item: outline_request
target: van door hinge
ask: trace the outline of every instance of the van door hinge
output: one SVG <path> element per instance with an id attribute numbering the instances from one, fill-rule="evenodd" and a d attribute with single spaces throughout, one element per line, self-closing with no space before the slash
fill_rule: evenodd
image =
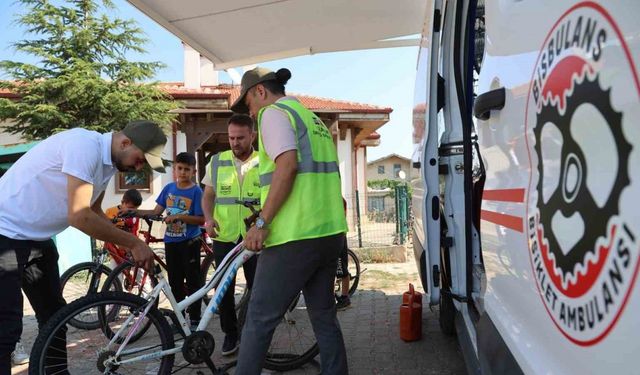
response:
<path id="1" fill-rule="evenodd" d="M 449 171 L 448 170 L 448 165 L 446 164 L 439 164 L 439 175 L 447 175 Z"/>
<path id="2" fill-rule="evenodd" d="M 451 248 L 453 245 L 454 240 L 453 237 L 445 236 L 444 235 L 441 239 L 441 246 L 447 248 Z"/>
<path id="3" fill-rule="evenodd" d="M 435 9 L 434 15 L 433 28 L 433 32 L 440 32 L 441 22 L 441 16 L 440 11 L 439 9 Z"/>
<path id="4" fill-rule="evenodd" d="M 449 290 L 442 289 L 441 292 L 444 295 L 450 296 L 453 299 L 458 301 L 462 303 L 466 303 L 468 302 L 468 298 L 464 296 L 459 296 L 461 295 L 454 294 Z"/>
<path id="5" fill-rule="evenodd" d="M 433 283 L 435 287 L 439 287 L 440 274 L 439 267 L 436 265 L 434 265 L 433 268 Z"/>

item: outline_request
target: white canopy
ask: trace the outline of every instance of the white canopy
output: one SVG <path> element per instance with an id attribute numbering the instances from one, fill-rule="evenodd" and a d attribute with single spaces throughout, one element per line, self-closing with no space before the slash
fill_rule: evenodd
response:
<path id="1" fill-rule="evenodd" d="M 252 64 L 265 61 L 325 52 L 418 45 L 419 39 L 416 35 L 422 32 L 427 0 L 422 0 L 127 0 L 133 5 L 213 62 L 217 70 Z"/>

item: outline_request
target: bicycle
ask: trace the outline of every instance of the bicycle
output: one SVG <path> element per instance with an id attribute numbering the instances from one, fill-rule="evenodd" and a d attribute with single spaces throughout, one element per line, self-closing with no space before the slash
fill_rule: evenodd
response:
<path id="1" fill-rule="evenodd" d="M 142 268 L 127 260 L 112 270 L 103 286 L 103 291 L 114 290 L 118 282 L 123 284 L 121 289 L 129 293 L 143 297 L 149 293 L 157 284 L 157 279 L 150 275 Z M 203 229 L 200 237 L 201 249 L 201 258 L 202 258 L 200 271 L 204 280 L 207 280 L 207 276 L 213 274 L 216 268 L 214 250 L 209 243 L 207 233 Z M 138 231 L 144 238 L 147 244 L 152 243 L 163 242 L 163 240 L 155 237 L 151 234 L 154 221 L 162 222 L 165 219 L 160 215 L 147 216 L 142 218 L 147 224 L 147 231 Z M 236 289 L 234 294 L 239 297 L 236 304 L 236 308 L 246 297 L 246 283 L 240 283 L 236 282 Z M 158 253 L 154 251 L 154 260 L 162 269 L 167 270 L 167 267 L 162 258 Z M 203 298 L 204 305 L 208 304 L 211 297 L 208 293 Z"/>
<path id="2" fill-rule="evenodd" d="M 100 291 L 123 291 L 140 296 L 150 292 L 158 281 L 139 268 L 134 266 L 130 260 L 126 250 L 110 242 L 105 242 L 103 248 L 94 258 L 93 262 L 86 262 L 77 264 L 65 271 L 60 278 L 63 296 L 68 303 L 82 296 L 96 293 Z M 146 245 L 163 242 L 163 238 L 156 238 L 152 233 L 152 221 L 163 221 L 162 216 L 142 218 L 147 224 L 148 229 L 144 231 L 140 230 L 137 234 L 142 235 Z M 75 319 L 69 323 L 76 328 L 87 329 L 95 329 L 100 322 Z M 201 252 L 205 258 L 213 255 L 213 251 L 206 241 L 206 232 L 201 236 Z M 154 251 L 154 260 L 166 270 L 166 265 L 160 255 Z M 117 265 L 113 270 L 104 264 L 109 255 Z M 114 224 L 119 219 L 131 217 L 132 213 L 125 213 L 113 219 Z M 101 280 L 105 280 L 101 286 Z"/>
<path id="3" fill-rule="evenodd" d="M 361 271 L 360 261 L 356 254 L 351 249 L 347 249 L 348 265 L 347 270 L 347 274 L 349 278 L 349 288 L 348 293 L 349 297 L 353 296 L 357 289 L 359 282 L 360 275 L 366 271 L 366 269 Z M 342 275 L 338 272 L 336 273 L 335 290 L 335 294 L 338 295 L 342 292 Z M 340 262 L 340 259 L 337 260 Z"/>
<path id="4" fill-rule="evenodd" d="M 146 373 L 171 374 L 176 354 L 181 353 L 189 365 L 205 363 L 214 374 L 224 374 L 234 363 L 218 368 L 210 358 L 215 346 L 214 337 L 205 329 L 219 305 L 239 267 L 255 253 L 244 248 L 241 242 L 225 257 L 211 279 L 199 290 L 179 303 L 175 301 L 167 280 L 161 272 L 160 266 L 155 266 L 158 282 L 146 299 L 123 292 L 114 291 L 88 295 L 62 308 L 41 329 L 32 350 L 29 374 L 39 374 L 51 372 L 91 372 L 97 370 L 104 374 L 129 373 L 124 367 Z M 264 367 L 271 370 L 282 371 L 299 365 L 302 359 L 306 362 L 318 354 L 317 344 L 306 311 L 303 298 L 296 298 L 292 303 L 285 318 L 277 329 L 289 330 L 289 337 L 294 333 L 301 334 L 296 338 L 303 341 L 302 331 L 310 333 L 313 338 L 311 348 L 302 350 L 301 354 L 280 351 L 270 348 Z M 215 287 L 215 292 L 195 332 L 191 331 L 183 313 L 189 306 Z M 89 312 L 96 314 L 100 325 L 95 333 L 84 330 L 74 330 L 66 326 L 74 317 Z M 161 311 L 155 306 L 160 293 L 165 293 L 173 309 Z M 179 328 L 182 342 L 176 344 L 173 333 L 165 317 L 169 317 L 175 326 Z M 118 310 L 117 316 L 111 318 L 106 309 Z M 64 336 L 67 344 L 61 353 L 60 341 Z M 70 370 L 68 361 L 74 361 Z"/>

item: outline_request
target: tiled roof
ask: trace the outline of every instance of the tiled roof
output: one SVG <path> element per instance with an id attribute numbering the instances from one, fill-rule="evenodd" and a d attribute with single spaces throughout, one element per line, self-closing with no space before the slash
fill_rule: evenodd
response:
<path id="1" fill-rule="evenodd" d="M 181 82 L 165 82 L 160 84 L 165 91 L 176 99 L 203 98 L 222 98 L 227 97 L 230 105 L 239 97 L 240 91 L 240 86 L 226 84 L 214 86 L 207 86 L 196 89 L 191 89 L 185 88 Z M 367 113 L 392 113 L 392 108 L 382 107 L 359 103 L 337 100 L 306 95 L 290 94 L 296 97 L 308 108 L 312 110 L 328 110 Z"/>
<path id="2" fill-rule="evenodd" d="M 182 82 L 161 82 L 159 85 L 164 91 L 175 99 L 227 99 L 230 105 L 238 98 L 240 91 L 240 86 L 224 84 L 215 86 L 207 86 L 194 89 L 189 88 L 185 88 Z M 392 112 L 391 108 L 326 98 L 305 95 L 291 94 L 296 97 L 308 108 L 312 110 L 343 111 L 347 112 L 368 113 L 379 113 L 388 114 Z M 0 97 L 9 98 L 16 98 L 20 96 L 5 89 L 0 89 Z"/>
<path id="3" fill-rule="evenodd" d="M 1 88 L 0 89 L 0 98 L 18 98 L 19 96 L 18 94 L 14 93 L 7 89 Z"/>

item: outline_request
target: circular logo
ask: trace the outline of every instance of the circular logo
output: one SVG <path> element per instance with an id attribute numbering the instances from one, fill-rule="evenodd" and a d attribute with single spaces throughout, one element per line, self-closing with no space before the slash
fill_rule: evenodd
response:
<path id="1" fill-rule="evenodd" d="M 631 55 L 619 29 L 609 14 L 598 5 L 587 2 L 576 5 L 560 17 L 546 37 L 535 65 L 526 108 L 525 126 L 532 173 L 528 191 L 527 228 L 532 269 L 542 301 L 554 324 L 571 341 L 580 345 L 593 345 L 607 336 L 621 316 L 638 274 L 640 247 L 640 220 L 637 213 L 639 197 L 638 168 L 634 171 L 630 166 L 638 163 L 639 133 L 636 125 L 640 120 L 640 85 Z"/>

